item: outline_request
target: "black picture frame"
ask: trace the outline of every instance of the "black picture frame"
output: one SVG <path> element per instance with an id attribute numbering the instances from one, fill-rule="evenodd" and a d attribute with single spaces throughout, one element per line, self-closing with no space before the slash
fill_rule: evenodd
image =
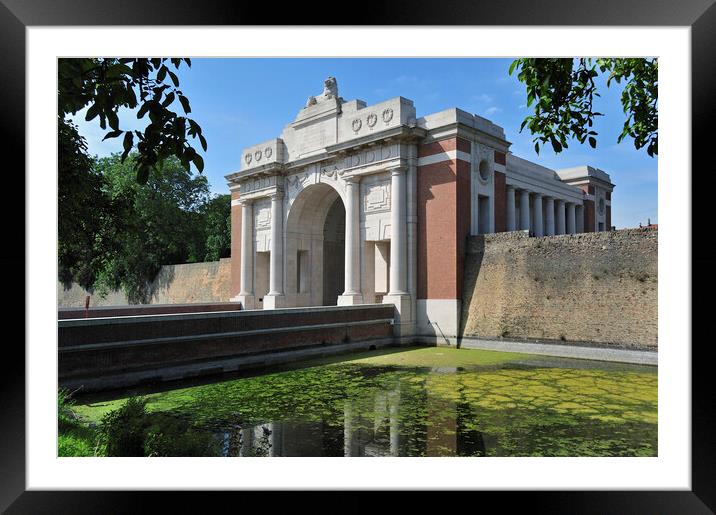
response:
<path id="1" fill-rule="evenodd" d="M 200 2 L 185 0 L 0 0 L 0 39 L 3 57 L 0 67 L 0 85 L 2 142 L 17 160 L 12 196 L 23 198 L 16 190 L 24 187 L 17 170 L 25 170 L 25 29 L 30 26 L 139 25 L 316 25 L 318 14 L 331 15 L 326 25 L 531 25 L 682 26 L 691 28 L 692 116 L 692 168 L 709 172 L 714 168 L 710 156 L 715 139 L 716 87 L 716 0 L 601 0 L 597 2 L 510 0 L 488 2 L 463 0 L 444 4 L 422 0 L 402 0 L 380 5 L 335 3 L 322 7 L 302 3 L 274 5 L 207 0 Z M 206 492 L 190 496 L 185 492 L 107 492 L 25 491 L 25 354 L 23 348 L 8 349 L 8 338 L 0 362 L 0 404 L 4 416 L 0 429 L 0 509 L 12 513 L 140 513 L 146 511 L 168 511 L 173 503 L 182 513 L 199 504 L 208 513 L 213 502 L 226 503 L 230 496 L 241 496 L 241 504 L 280 501 L 284 494 L 230 493 L 209 496 Z M 498 495 L 528 505 L 531 512 L 574 513 L 716 513 L 716 414 L 711 377 L 708 333 L 693 330 L 692 361 L 692 487 L 690 491 L 479 492 L 481 504 Z M 716 261 L 716 246 L 708 244 L 710 228 L 708 187 L 694 188 L 691 170 L 665 171 L 682 174 L 692 185 L 692 278 L 692 314 L 701 306 L 710 309 L 707 302 L 716 284 L 713 272 Z M 25 242 L 25 226 L 18 221 L 17 206 L 3 204 L 5 220 L 17 220 L 6 229 L 16 242 Z M 321 504 L 334 507 L 340 494 L 340 507 L 361 507 L 350 499 L 355 493 L 323 493 Z M 3 265 L 27 272 L 23 244 L 18 243 L 15 256 L 2 258 Z M 702 317 L 692 316 L 692 329 L 706 329 L 707 312 Z M 164 509 L 151 508 L 149 502 L 160 496 Z M 412 499 L 420 501 L 425 494 L 412 492 Z M 18 275 L 15 291 L 23 291 Z"/>

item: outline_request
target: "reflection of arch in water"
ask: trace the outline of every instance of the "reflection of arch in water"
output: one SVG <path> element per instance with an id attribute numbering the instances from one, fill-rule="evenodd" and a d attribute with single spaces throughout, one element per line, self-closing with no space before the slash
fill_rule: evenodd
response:
<path id="1" fill-rule="evenodd" d="M 294 299 L 289 305 L 304 306 L 335 305 L 338 297 L 343 291 L 344 284 L 345 234 L 345 207 L 337 191 L 323 182 L 309 186 L 300 192 L 292 204 L 288 213 L 285 232 L 286 268 L 285 295 Z"/>

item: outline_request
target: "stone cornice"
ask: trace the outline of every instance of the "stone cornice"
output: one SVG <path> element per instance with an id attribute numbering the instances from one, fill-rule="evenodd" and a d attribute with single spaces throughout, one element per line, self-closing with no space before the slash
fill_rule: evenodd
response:
<path id="1" fill-rule="evenodd" d="M 281 175 L 286 166 L 285 164 L 271 163 L 259 167 L 255 167 L 247 170 L 234 172 L 225 176 L 225 178 L 229 185 L 240 182 L 246 179 L 265 176 Z"/>

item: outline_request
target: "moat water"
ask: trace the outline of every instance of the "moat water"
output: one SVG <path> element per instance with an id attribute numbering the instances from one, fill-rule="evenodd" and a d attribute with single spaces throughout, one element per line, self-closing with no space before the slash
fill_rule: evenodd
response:
<path id="1" fill-rule="evenodd" d="M 133 390 L 118 394 L 78 398 L 75 410 L 89 426 L 98 423 L 104 414 L 121 406 L 129 395 L 142 396 L 147 402 L 147 409 L 188 421 L 195 430 L 211 435 L 212 453 L 218 456 L 657 456 L 657 368 L 519 354 L 445 348 L 422 348 L 373 352 L 299 364 L 283 370 L 201 384 L 183 384 L 161 391 Z"/>

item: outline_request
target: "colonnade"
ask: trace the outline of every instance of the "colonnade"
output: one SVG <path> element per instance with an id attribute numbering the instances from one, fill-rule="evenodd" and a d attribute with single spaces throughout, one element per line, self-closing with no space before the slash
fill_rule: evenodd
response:
<path id="1" fill-rule="evenodd" d="M 518 189 L 508 184 L 507 188 L 506 209 L 506 222 L 508 231 L 523 230 L 530 230 L 537 237 L 578 233 L 583 231 L 583 209 L 582 205 L 523 189 Z M 515 214 L 519 205 L 519 217 Z"/>

